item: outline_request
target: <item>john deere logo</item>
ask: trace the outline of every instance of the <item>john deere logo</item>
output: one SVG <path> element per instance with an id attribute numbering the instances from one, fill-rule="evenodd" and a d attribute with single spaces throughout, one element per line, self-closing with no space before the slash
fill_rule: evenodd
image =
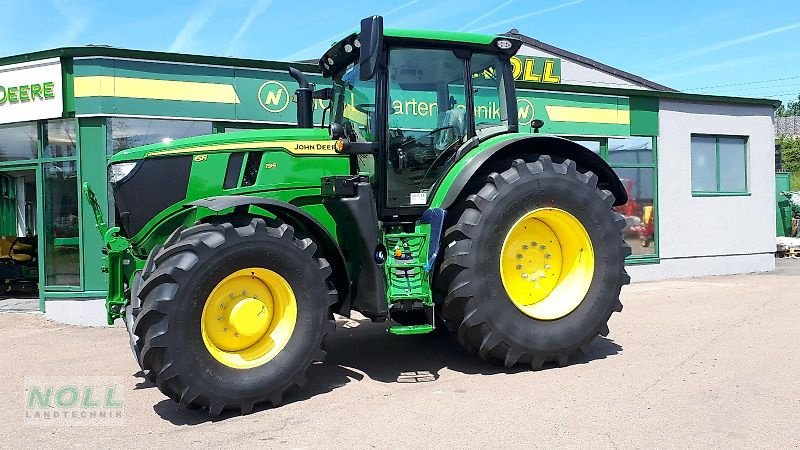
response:
<path id="1" fill-rule="evenodd" d="M 530 122 L 534 117 L 535 112 L 535 108 L 532 102 L 525 98 L 521 98 L 517 100 L 519 122 L 521 123 Z"/>
<path id="2" fill-rule="evenodd" d="M 280 113 L 288 107 L 290 100 L 290 95 L 286 87 L 281 83 L 277 81 L 266 81 L 259 89 L 258 95 L 261 106 L 267 111 L 273 113 Z"/>

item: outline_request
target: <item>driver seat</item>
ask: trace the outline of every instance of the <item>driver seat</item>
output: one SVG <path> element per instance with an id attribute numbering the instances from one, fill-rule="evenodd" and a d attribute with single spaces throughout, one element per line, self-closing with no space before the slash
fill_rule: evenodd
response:
<path id="1" fill-rule="evenodd" d="M 450 109 L 439 113 L 438 124 L 438 128 L 447 127 L 451 127 L 443 130 L 439 133 L 439 137 L 436 143 L 436 148 L 441 151 L 445 149 L 454 143 L 462 140 L 466 132 L 466 108 L 457 108 L 455 100 L 451 95 L 450 100 Z"/>

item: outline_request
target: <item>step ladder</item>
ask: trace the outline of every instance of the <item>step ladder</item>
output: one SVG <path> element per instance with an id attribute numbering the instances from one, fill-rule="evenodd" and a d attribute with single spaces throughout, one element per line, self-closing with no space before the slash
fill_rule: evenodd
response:
<path id="1" fill-rule="evenodd" d="M 433 317 L 433 302 L 429 282 L 429 273 L 424 269 L 427 261 L 428 235 L 420 233 L 394 233 L 384 235 L 384 244 L 388 253 L 386 262 L 384 267 L 387 281 L 387 296 L 391 316 L 392 305 L 398 304 L 402 302 L 417 302 L 422 304 L 423 308 L 431 308 L 431 317 Z M 389 333 L 396 335 L 405 335 L 426 334 L 432 332 L 436 327 L 431 323 L 426 324 L 404 325 L 395 325 L 388 328 Z"/>

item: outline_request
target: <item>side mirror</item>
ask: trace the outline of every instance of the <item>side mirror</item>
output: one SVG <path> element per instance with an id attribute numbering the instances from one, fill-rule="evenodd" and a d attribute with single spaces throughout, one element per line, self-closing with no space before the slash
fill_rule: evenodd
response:
<path id="1" fill-rule="evenodd" d="M 360 69 L 359 76 L 360 80 L 365 81 L 372 79 L 376 73 L 383 41 L 383 18 L 380 16 L 373 16 L 361 20 L 361 30 L 359 34 L 358 40 L 360 44 L 360 60 L 359 58 Z"/>
<path id="2" fill-rule="evenodd" d="M 535 133 L 539 133 L 539 129 L 543 127 L 545 123 L 543 120 L 539 119 L 533 119 L 531 123 L 531 127 L 533 128 L 533 132 Z"/>
<path id="3" fill-rule="evenodd" d="M 331 123 L 330 127 L 329 128 L 330 135 L 332 140 L 338 140 L 343 137 L 344 137 L 345 133 L 344 128 L 341 124 L 337 123 Z"/>
<path id="4" fill-rule="evenodd" d="M 329 100 L 332 98 L 332 89 L 329 87 L 317 90 L 314 91 L 312 96 L 314 99 Z"/>

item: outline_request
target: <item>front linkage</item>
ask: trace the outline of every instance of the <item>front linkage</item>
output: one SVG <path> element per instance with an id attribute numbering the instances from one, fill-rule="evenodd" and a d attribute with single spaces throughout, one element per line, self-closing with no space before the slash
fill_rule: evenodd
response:
<path id="1" fill-rule="evenodd" d="M 88 182 L 83 182 L 83 191 L 94 213 L 96 221 L 96 226 L 102 237 L 104 245 L 103 251 L 105 264 L 101 271 L 109 275 L 108 292 L 106 300 L 107 322 L 111 326 L 116 319 L 125 319 L 125 307 L 128 302 L 125 293 L 126 280 L 128 271 L 132 272 L 142 267 L 144 262 L 130 253 L 131 245 L 130 240 L 120 235 L 120 228 L 108 226 L 96 197 Z"/>

